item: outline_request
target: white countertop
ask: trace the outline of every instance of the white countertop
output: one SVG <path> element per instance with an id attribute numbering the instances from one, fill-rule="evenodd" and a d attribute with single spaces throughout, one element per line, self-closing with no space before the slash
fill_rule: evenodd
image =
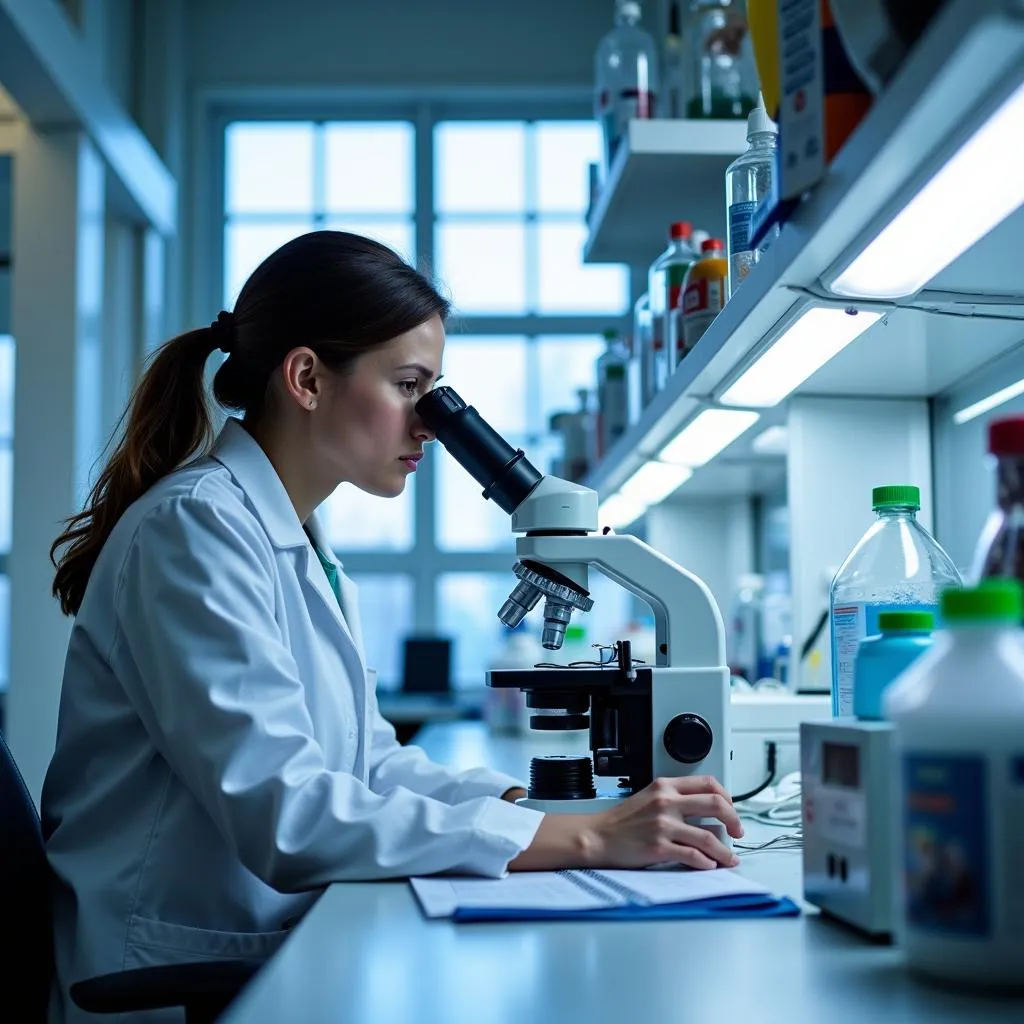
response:
<path id="1" fill-rule="evenodd" d="M 425 920 L 406 882 L 336 884 L 330 887 L 277 954 L 222 1019 L 225 1024 L 279 1024 L 283 1022 L 393 1024 L 416 1021 L 443 1024 L 614 1024 L 672 1021 L 712 1022 L 736 1017 L 760 1024 L 846 1024 L 913 1021 L 923 1024 L 1024 1020 L 1024 1000 L 999 1000 L 949 992 L 916 981 L 901 968 L 899 950 L 872 945 L 857 935 L 810 912 L 799 918 L 725 921 L 572 922 L 468 924 Z M 573 752 L 583 741 L 582 735 L 560 743 L 552 736 L 528 743 L 523 738 L 490 736 L 479 721 L 430 725 L 418 739 L 433 759 L 463 766 L 481 763 L 523 777 L 533 753 Z M 782 850 L 744 854 L 741 871 L 796 899 L 801 895 L 801 853 Z M 750 840 L 762 834 L 749 827 Z"/>

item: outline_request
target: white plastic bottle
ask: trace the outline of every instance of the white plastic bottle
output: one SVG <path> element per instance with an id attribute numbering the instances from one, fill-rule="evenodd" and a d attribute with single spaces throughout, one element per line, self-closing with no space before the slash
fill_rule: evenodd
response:
<path id="1" fill-rule="evenodd" d="M 615 0 L 615 26 L 600 40 L 595 57 L 595 90 L 594 99 L 595 115 L 602 129 L 602 181 L 606 177 L 630 119 L 653 119 L 658 79 L 657 51 L 652 36 L 639 25 L 642 13 L 640 3 L 635 0 Z"/>
<path id="2" fill-rule="evenodd" d="M 944 591 L 940 602 L 944 628 L 931 647 L 888 687 L 883 697 L 885 717 L 893 723 L 899 790 L 900 825 L 897 829 L 900 938 L 908 966 L 945 984 L 957 982 L 990 990 L 995 987 L 1024 988 L 1024 884 L 1020 878 L 1024 855 L 1024 635 L 1020 628 L 1022 605 L 1020 584 L 1014 580 L 991 580 L 974 589 Z"/>
<path id="3" fill-rule="evenodd" d="M 607 347 L 597 361 L 597 416 L 596 431 L 597 459 L 603 458 L 615 443 L 626 431 L 629 425 L 629 353 L 617 332 L 608 329 L 604 334 Z"/>
<path id="4" fill-rule="evenodd" d="M 672 331 L 670 320 L 672 310 L 678 305 L 687 269 L 699 258 L 691 244 L 692 226 L 688 221 L 670 223 L 668 234 L 669 245 L 651 265 L 648 278 L 648 291 L 651 320 L 651 367 L 649 383 L 652 389 L 646 400 L 663 390 L 676 363 L 676 358 L 670 346 Z"/>
<path id="5" fill-rule="evenodd" d="M 731 297 L 770 243 L 771 238 L 765 240 L 755 250 L 750 244 L 752 218 L 755 210 L 763 198 L 770 193 L 778 135 L 777 128 L 764 108 L 763 97 L 759 97 L 758 105 L 747 116 L 747 133 L 748 149 L 727 168 L 725 182 L 727 214 L 727 244 L 728 262 L 727 297 Z"/>
<path id="6" fill-rule="evenodd" d="M 917 486 L 896 485 L 873 488 L 872 507 L 878 517 L 841 566 L 830 588 L 830 611 L 832 670 L 832 706 L 834 716 L 853 716 L 853 671 L 857 645 L 864 636 L 878 634 L 878 614 L 887 611 L 938 611 L 939 594 L 949 586 L 960 586 L 962 581 L 957 569 L 936 540 L 917 522 L 916 515 L 920 508 L 920 492 Z"/>

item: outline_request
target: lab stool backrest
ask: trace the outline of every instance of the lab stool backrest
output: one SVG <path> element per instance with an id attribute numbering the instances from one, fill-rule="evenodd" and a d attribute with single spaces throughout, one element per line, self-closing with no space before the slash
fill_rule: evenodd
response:
<path id="1" fill-rule="evenodd" d="M 0 957 L 0 978 L 5 1006 L 21 1006 L 19 1021 L 44 1021 L 53 971 L 51 877 L 43 842 L 40 821 L 35 805 L 4 737 L 0 732 L 0 891 L 5 909 L 3 953 Z"/>

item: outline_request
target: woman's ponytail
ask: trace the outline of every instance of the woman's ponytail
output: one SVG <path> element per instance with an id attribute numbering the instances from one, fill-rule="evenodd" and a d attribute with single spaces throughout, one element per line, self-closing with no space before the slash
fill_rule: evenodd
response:
<path id="1" fill-rule="evenodd" d="M 215 327 L 190 331 L 162 345 L 141 380 L 117 429 L 127 421 L 125 432 L 87 498 L 85 508 L 66 521 L 66 529 L 51 546 L 50 557 L 56 569 L 53 592 L 65 614 L 77 615 L 93 566 L 109 534 L 126 509 L 157 482 L 211 442 L 212 428 L 205 392 L 204 373 L 208 356 L 218 347 L 219 333 Z"/>

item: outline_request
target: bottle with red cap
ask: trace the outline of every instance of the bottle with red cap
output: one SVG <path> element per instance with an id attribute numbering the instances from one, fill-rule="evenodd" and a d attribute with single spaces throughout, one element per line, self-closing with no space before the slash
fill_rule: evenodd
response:
<path id="1" fill-rule="evenodd" d="M 689 221 L 673 222 L 669 228 L 669 245 L 651 266 L 649 273 L 649 298 L 651 318 L 651 343 L 646 357 L 649 361 L 648 372 L 643 376 L 648 385 L 644 395 L 645 406 L 664 387 L 675 364 L 674 354 L 669 348 L 671 313 L 679 301 L 687 271 L 697 258 L 697 253 L 691 242 L 693 230 Z"/>
<path id="2" fill-rule="evenodd" d="M 682 301 L 682 318 L 686 353 L 693 348 L 722 309 L 726 300 L 726 285 L 728 266 L 722 239 L 709 238 L 701 244 L 701 258 L 692 265 L 686 276 Z"/>
<path id="3" fill-rule="evenodd" d="M 1012 416 L 994 420 L 989 424 L 988 439 L 988 450 L 996 459 L 996 507 L 987 519 L 978 543 L 972 575 L 975 580 L 995 577 L 1009 577 L 1024 581 L 1024 416 Z"/>

